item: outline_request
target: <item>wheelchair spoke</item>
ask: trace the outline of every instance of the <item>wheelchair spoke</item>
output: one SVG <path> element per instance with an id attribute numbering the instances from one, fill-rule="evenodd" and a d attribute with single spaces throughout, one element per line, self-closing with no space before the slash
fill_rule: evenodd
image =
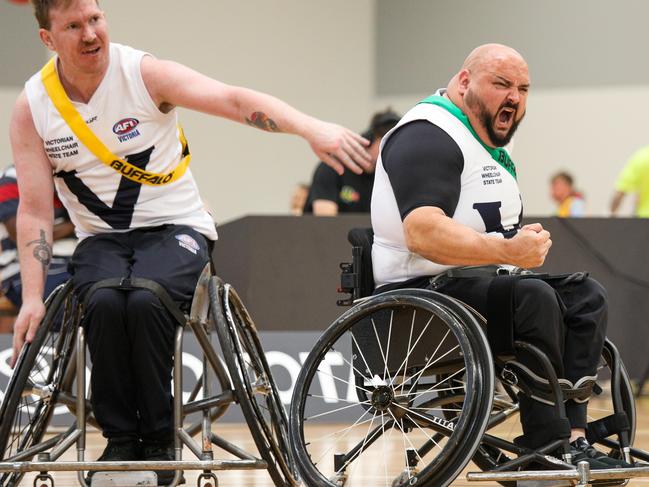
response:
<path id="1" fill-rule="evenodd" d="M 412 319 L 410 325 L 410 330 L 409 334 L 408 343 L 404 365 L 404 371 L 408 371 L 408 360 L 409 360 L 412 348 L 411 349 L 412 338 L 416 316 L 417 309 L 414 309 Z M 401 370 L 401 365 L 396 372 L 395 376 L 396 378 Z M 403 392 L 404 384 L 405 386 L 405 381 L 402 381 L 401 386 L 401 392 Z"/>
<path id="2" fill-rule="evenodd" d="M 388 332 L 387 344 L 386 351 L 386 355 L 384 363 L 384 379 L 386 375 L 389 378 L 388 364 L 389 362 L 389 355 L 391 340 L 392 331 L 394 315 L 394 310 L 390 310 L 390 318 Z M 394 381 L 390 378 L 390 385 Z M 376 334 L 376 328 L 375 331 Z"/>
<path id="3" fill-rule="evenodd" d="M 422 392 L 415 392 L 414 397 L 415 399 L 423 395 L 434 391 L 449 390 L 456 390 L 460 387 L 452 387 L 444 389 L 437 389 L 440 384 L 442 384 L 457 375 L 465 372 L 465 368 L 462 368 L 451 375 L 447 377 L 441 381 L 436 383 L 428 389 Z M 407 394 L 410 395 L 412 394 Z"/>
<path id="4" fill-rule="evenodd" d="M 362 358 L 368 373 L 371 373 L 371 369 L 367 361 L 366 360 L 364 355 L 362 351 L 362 347 L 360 347 L 354 335 L 353 331 L 349 331 L 353 342 L 357 348 L 358 351 Z M 359 375 L 364 376 L 364 373 Z"/>
<path id="5" fill-rule="evenodd" d="M 417 456 L 419 459 L 419 461 L 423 461 L 417 449 L 412 443 L 410 439 L 406 434 L 402 427 L 400 422 L 395 418 L 392 412 L 388 410 L 389 414 L 390 414 L 397 425 L 402 434 L 402 437 L 406 439 L 411 448 L 416 452 Z"/>
<path id="6" fill-rule="evenodd" d="M 365 434 L 363 442 L 360 449 L 357 453 L 352 455 L 336 473 L 339 473 L 347 467 L 349 463 L 358 458 L 363 452 L 366 446 L 371 435 L 370 434 L 377 413 L 375 413 L 369 426 L 366 434 Z M 354 462 L 351 470 L 350 475 L 352 475 L 360 463 L 361 462 Z M 381 430 L 383 434 L 383 427 Z M 381 419 L 383 416 L 381 414 Z"/>
<path id="7" fill-rule="evenodd" d="M 325 441 L 329 441 L 332 438 L 338 435 L 342 432 L 346 432 L 341 438 L 341 439 L 345 437 L 348 431 L 352 430 L 355 426 L 359 426 L 367 423 L 368 422 L 372 421 L 372 417 L 363 421 L 357 422 L 349 426 L 339 430 L 309 441 L 304 443 L 307 445 L 311 445 Z M 367 410 L 361 417 L 365 416 L 368 412 Z"/>
<path id="8" fill-rule="evenodd" d="M 388 373 L 387 370 L 387 358 L 383 351 L 383 348 L 380 341 L 376 327 L 376 326 L 375 322 L 373 317 L 371 321 L 373 329 L 382 358 L 385 365 L 383 378 L 383 381 L 386 381 L 386 375 L 390 378 Z M 389 344 L 388 342 L 388 346 L 389 348 Z M 392 313 L 391 316 L 392 318 Z"/>
<path id="9" fill-rule="evenodd" d="M 323 399 L 327 401 L 334 402 L 344 402 L 356 405 L 361 404 L 369 404 L 369 401 L 360 402 L 342 398 L 328 396 L 324 396 L 315 394 L 308 393 L 307 396 L 308 397 L 318 398 Z"/>
<path id="10" fill-rule="evenodd" d="M 315 463 L 317 466 L 336 446 L 336 444 L 334 443 L 321 455 Z M 376 417 L 376 411 L 370 420 L 369 419 L 370 424 L 368 428 L 368 431 L 370 431 Z M 339 438 L 339 440 L 343 438 L 348 435 L 350 430 L 349 429 L 343 436 Z M 367 440 L 367 436 L 365 436 L 363 446 Z M 345 466 L 349 463 L 349 459 L 346 463 L 345 461 Z M 358 421 L 354 424 L 357 425 Z M 362 415 L 361 418 L 363 417 Z"/>
<path id="11" fill-rule="evenodd" d="M 457 345 L 449 350 L 444 354 L 438 358 L 438 359 L 431 363 L 432 358 L 434 358 L 434 355 L 430 358 L 424 368 L 415 374 L 415 375 L 410 379 L 414 381 L 408 393 L 412 392 L 412 390 L 415 386 L 417 382 L 416 381 L 425 371 L 429 367 L 437 363 L 446 356 L 454 351 L 460 347 Z"/>
<path id="12" fill-rule="evenodd" d="M 350 404 L 333 410 L 326 412 L 307 417 L 304 417 L 305 421 L 314 419 L 320 417 L 321 417 L 341 411 L 346 410 L 350 408 L 355 407 L 360 404 L 365 404 L 369 405 L 371 403 L 368 401 L 362 402 L 364 403 Z"/>
<path id="13" fill-rule="evenodd" d="M 414 344 L 410 348 L 410 339 L 409 344 L 407 349 L 406 356 L 402 363 L 395 374 L 395 378 L 398 377 L 401 371 L 402 367 L 406 366 L 407 363 L 410 356 L 425 333 L 433 319 L 434 319 L 434 315 L 431 316 L 426 324 L 423 328 Z M 413 313 L 413 317 L 412 324 L 414 325 L 415 314 L 416 310 Z M 408 368 L 404 368 L 404 374 L 407 369 Z"/>
<path id="14" fill-rule="evenodd" d="M 348 385 L 352 385 L 352 383 L 347 380 L 345 380 L 334 375 L 324 371 L 320 369 L 316 369 L 318 373 L 321 373 L 332 378 Z M 365 388 L 358 386 L 355 384 L 353 384 L 353 387 L 356 387 L 364 392 L 365 392 L 371 395 L 372 393 L 371 391 Z"/>
<path id="15" fill-rule="evenodd" d="M 412 393 L 408 394 L 402 394 L 394 397 L 409 397 L 414 396 L 413 400 L 418 398 L 418 397 L 431 392 L 433 391 L 438 392 L 457 391 L 458 387 L 454 386 L 445 388 L 437 389 L 434 388 L 438 385 L 442 383 L 440 382 L 427 391 L 422 392 L 416 391 Z"/>
<path id="16" fill-rule="evenodd" d="M 360 371 L 349 361 L 345 358 L 344 354 L 343 354 L 339 352 L 333 347 L 330 349 L 334 352 L 339 353 L 343 361 L 350 366 L 352 370 L 356 372 L 365 381 L 371 382 L 373 380 L 365 375 Z"/>
<path id="17" fill-rule="evenodd" d="M 406 417 L 427 437 L 429 441 L 435 445 L 440 452 L 444 450 L 442 448 L 439 444 L 439 443 L 422 428 L 419 426 L 418 422 L 413 420 L 407 413 L 405 417 Z"/>

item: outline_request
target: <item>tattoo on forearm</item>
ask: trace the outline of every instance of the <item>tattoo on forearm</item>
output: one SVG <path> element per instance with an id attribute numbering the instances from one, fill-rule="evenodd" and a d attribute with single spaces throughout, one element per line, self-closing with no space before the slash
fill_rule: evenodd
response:
<path id="1" fill-rule="evenodd" d="M 255 112 L 251 114 L 250 118 L 246 118 L 246 122 L 250 125 L 265 131 L 272 132 L 281 132 L 281 131 L 277 124 L 263 112 Z"/>
<path id="2" fill-rule="evenodd" d="M 40 238 L 27 243 L 27 247 L 34 245 L 33 252 L 34 258 L 40 262 L 43 268 L 44 273 L 46 273 L 51 261 L 52 255 L 52 249 L 51 245 L 47 242 L 45 230 L 40 229 Z"/>

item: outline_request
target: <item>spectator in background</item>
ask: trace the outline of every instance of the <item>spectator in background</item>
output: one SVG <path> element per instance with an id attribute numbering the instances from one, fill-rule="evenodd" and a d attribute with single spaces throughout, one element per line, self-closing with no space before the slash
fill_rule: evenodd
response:
<path id="1" fill-rule="evenodd" d="M 636 198 L 634 209 L 635 216 L 645 218 L 649 217 L 649 145 L 635 152 L 627 162 L 616 182 L 615 187 L 616 191 L 611 202 L 610 210 L 612 216 L 616 215 L 625 196 L 630 193 L 635 194 Z"/>
<path id="2" fill-rule="evenodd" d="M 389 108 L 373 115 L 368 130 L 362 135 L 372 143 L 367 149 L 371 156 L 372 162 L 371 168 L 359 175 L 346 171 L 341 176 L 321 161 L 315 171 L 306 204 L 304 208 L 304 213 L 312 213 L 317 216 L 335 216 L 339 213 L 369 213 L 371 197 L 374 180 L 374 170 L 378 156 L 380 143 L 384 135 L 394 127 L 400 119 L 399 115 Z"/>
<path id="3" fill-rule="evenodd" d="M 300 183 L 295 187 L 291 196 L 290 205 L 290 211 L 291 215 L 296 216 L 301 216 L 303 212 L 308 196 L 309 190 L 309 185 L 304 183 Z"/>
<path id="4" fill-rule="evenodd" d="M 3 318 L 0 322 L 0 332 L 12 332 L 13 316 L 6 316 L 16 314 L 22 303 L 22 288 L 16 244 L 16 216 L 18 207 L 19 197 L 15 167 L 10 165 L 0 176 L 0 278 L 2 286 L 2 298 L 0 302 L 0 308 L 4 314 Z M 67 264 L 76 244 L 76 239 L 73 238 L 74 228 L 65 210 L 59 200 L 55 198 L 54 204 L 55 218 L 53 232 L 54 243 L 52 251 L 53 255 L 46 280 L 44 292 L 44 298 L 57 286 L 68 279 Z"/>
<path id="5" fill-rule="evenodd" d="M 551 177 L 551 194 L 552 198 L 557 204 L 556 216 L 561 217 L 581 217 L 585 216 L 585 203 L 583 195 L 574 189 L 574 179 L 568 172 L 560 172 Z"/>

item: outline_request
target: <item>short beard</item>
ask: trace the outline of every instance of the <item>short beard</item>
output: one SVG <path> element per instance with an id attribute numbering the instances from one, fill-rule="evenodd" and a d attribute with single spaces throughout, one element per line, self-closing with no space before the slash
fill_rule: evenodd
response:
<path id="1" fill-rule="evenodd" d="M 479 121 L 485 129 L 491 141 L 497 147 L 504 147 L 510 142 L 525 114 L 518 120 L 514 119 L 511 127 L 507 133 L 503 136 L 496 133 L 494 129 L 497 114 L 499 110 L 507 106 L 517 111 L 517 106 L 511 104 L 506 102 L 501 106 L 495 114 L 491 114 L 481 99 L 469 89 L 464 96 L 465 105 L 476 113 Z M 511 116 L 516 117 L 516 112 Z"/>

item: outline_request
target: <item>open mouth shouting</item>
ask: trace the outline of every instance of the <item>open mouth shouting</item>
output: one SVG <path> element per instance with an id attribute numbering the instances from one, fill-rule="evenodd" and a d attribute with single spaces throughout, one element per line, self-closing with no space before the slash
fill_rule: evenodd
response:
<path id="1" fill-rule="evenodd" d="M 510 128 L 514 122 L 514 118 L 516 113 L 516 109 L 505 105 L 505 107 L 501 108 L 497 114 L 495 122 L 495 129 L 506 130 Z"/>

